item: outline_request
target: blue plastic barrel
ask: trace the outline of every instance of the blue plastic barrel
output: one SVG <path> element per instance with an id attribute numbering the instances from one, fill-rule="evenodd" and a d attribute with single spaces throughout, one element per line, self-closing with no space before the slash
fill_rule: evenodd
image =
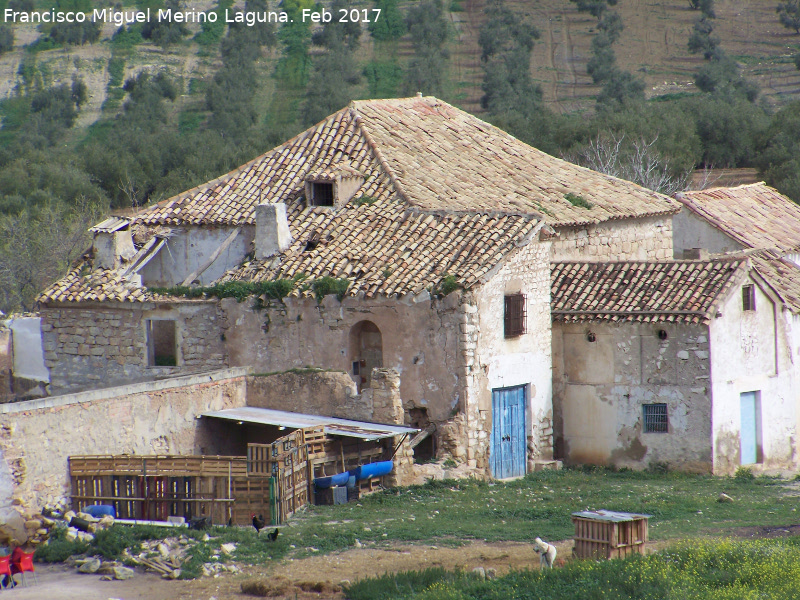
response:
<path id="1" fill-rule="evenodd" d="M 111 505 L 91 505 L 85 507 L 84 512 L 96 518 L 100 518 L 107 515 L 114 517 L 116 517 L 115 507 Z"/>
<path id="2" fill-rule="evenodd" d="M 350 474 L 355 476 L 357 480 L 362 480 L 385 475 L 391 472 L 393 468 L 393 461 L 389 460 L 363 465 L 355 469 L 349 471 Z"/>
<path id="3" fill-rule="evenodd" d="M 346 485 L 350 476 L 350 472 L 344 472 L 332 476 L 319 478 L 314 478 L 314 484 L 316 489 L 323 489 L 338 486 Z"/>

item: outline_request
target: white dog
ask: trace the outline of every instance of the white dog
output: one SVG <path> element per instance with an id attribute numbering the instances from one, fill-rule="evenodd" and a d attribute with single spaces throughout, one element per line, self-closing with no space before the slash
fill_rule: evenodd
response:
<path id="1" fill-rule="evenodd" d="M 543 541 L 541 538 L 537 537 L 534 542 L 534 551 L 538 554 L 540 554 L 540 560 L 541 568 L 547 567 L 552 569 L 557 553 L 556 547 Z"/>

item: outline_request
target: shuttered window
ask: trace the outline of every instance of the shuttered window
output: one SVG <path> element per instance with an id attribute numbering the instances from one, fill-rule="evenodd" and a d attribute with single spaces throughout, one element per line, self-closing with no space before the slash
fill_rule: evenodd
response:
<path id="1" fill-rule="evenodd" d="M 746 311 L 755 311 L 756 309 L 755 289 L 754 285 L 744 285 L 742 288 L 743 310 Z"/>
<path id="2" fill-rule="evenodd" d="M 504 318 L 504 337 L 509 338 L 518 337 L 526 332 L 526 300 L 523 294 L 505 295 Z"/>

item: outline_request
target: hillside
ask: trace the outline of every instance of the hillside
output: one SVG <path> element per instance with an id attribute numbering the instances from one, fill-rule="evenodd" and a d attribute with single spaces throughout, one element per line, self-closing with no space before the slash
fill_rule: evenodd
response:
<path id="1" fill-rule="evenodd" d="M 648 97 L 693 91 L 693 74 L 703 61 L 701 57 L 689 54 L 686 43 L 698 13 L 690 9 L 686 0 L 621 0 L 615 8 L 626 26 L 615 48 L 619 65 L 645 79 Z M 532 52 L 531 69 L 534 80 L 542 86 L 546 105 L 560 113 L 591 108 L 598 90 L 585 71 L 597 19 L 578 11 L 570 0 L 510 0 L 507 6 L 530 15 L 541 35 Z M 759 82 L 763 94 L 774 104 L 781 104 L 800 95 L 800 75 L 791 58 L 800 48 L 800 36 L 779 24 L 773 2 L 717 0 L 715 30 L 726 52 L 738 61 L 746 76 Z M 0 98 L 6 97 L 25 82 L 20 68 L 34 60 L 47 83 L 69 82 L 76 73 L 89 87 L 90 102 L 82 112 L 78 126 L 85 126 L 97 118 L 107 95 L 110 76 L 108 66 L 113 53 L 109 40 L 116 28 L 107 22 L 99 42 L 30 54 L 23 47 L 33 43 L 40 34 L 33 25 L 15 25 L 15 50 L 0 57 Z M 485 0 L 457 0 L 451 3 L 447 15 L 452 25 L 449 74 L 454 87 L 453 100 L 469 112 L 480 113 L 482 71 L 478 35 L 484 19 Z M 129 78 L 144 69 L 165 69 L 187 82 L 205 78 L 220 65 L 216 53 L 189 41 L 166 51 L 148 42 L 138 45 L 127 55 L 123 78 Z M 377 47 L 366 34 L 355 58 L 362 62 L 395 54 L 395 48 Z M 414 55 L 407 36 L 399 44 L 395 55 L 404 62 Z M 261 64 L 265 75 L 270 73 L 278 54 L 265 56 Z M 212 9 L 211 0 L 187 3 L 198 10 Z M 354 6 L 371 6 L 369 1 L 350 2 Z M 399 4 L 404 11 L 413 2 L 405 1 Z M 363 98 L 369 94 L 366 86 L 362 86 Z M 195 33 L 200 25 L 188 24 Z"/>

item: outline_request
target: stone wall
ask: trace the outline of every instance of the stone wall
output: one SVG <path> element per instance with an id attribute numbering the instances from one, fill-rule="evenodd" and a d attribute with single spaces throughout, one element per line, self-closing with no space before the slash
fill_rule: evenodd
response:
<path id="1" fill-rule="evenodd" d="M 223 336 L 227 325 L 216 301 L 177 302 L 166 304 L 81 303 L 80 309 L 66 306 L 41 308 L 43 342 L 45 353 L 45 363 L 51 376 L 50 395 L 112 386 L 222 368 L 228 365 Z M 176 320 L 176 352 L 177 366 L 148 366 L 146 323 L 148 319 Z"/>
<path id="2" fill-rule="evenodd" d="M 371 393 L 359 395 L 351 377 L 342 371 L 326 371 L 311 369 L 295 369 L 290 371 L 252 376 L 248 381 L 248 406 L 358 420 L 373 420 L 373 410 Z"/>
<path id="3" fill-rule="evenodd" d="M 533 242 L 512 255 L 475 295 L 474 303 L 462 303 L 461 321 L 462 333 L 460 350 L 463 358 L 466 387 L 465 396 L 468 400 L 466 412 L 469 441 L 468 455 L 469 463 L 485 469 L 489 468 L 489 448 L 492 425 L 492 389 L 526 386 L 527 409 L 526 414 L 528 469 L 532 471 L 535 461 L 552 459 L 551 344 L 549 243 Z M 524 293 L 527 317 L 525 334 L 507 339 L 504 333 L 505 295 Z"/>
<path id="4" fill-rule="evenodd" d="M 551 257 L 551 261 L 610 261 L 633 260 L 658 260 L 669 259 L 673 257 L 672 215 L 635 219 L 612 220 L 582 227 L 557 227 L 558 236 L 553 239 Z"/>
<path id="5" fill-rule="evenodd" d="M 230 325 L 226 334 L 231 366 L 253 366 L 256 372 L 275 372 L 311 366 L 346 372 L 357 385 L 368 378 L 368 371 L 353 375 L 353 365 L 358 353 L 356 334 L 363 322 L 368 321 L 381 333 L 381 364 L 375 366 L 394 369 L 401 375 L 400 391 L 406 412 L 415 407 L 426 408 L 431 421 L 442 422 L 451 418 L 459 403 L 458 358 L 458 292 L 439 300 L 431 298 L 427 291 L 415 297 L 366 299 L 345 297 L 341 302 L 333 295 L 327 296 L 318 304 L 314 298 L 287 298 L 259 311 L 253 311 L 250 302 L 238 303 L 231 299 L 222 300 L 221 305 Z"/>
<path id="6" fill-rule="evenodd" d="M 708 326 L 702 324 L 628 323 L 611 324 L 600 322 L 565 324 L 556 321 L 553 325 L 553 392 L 556 456 L 571 464 L 599 464 L 635 468 L 665 464 L 671 468 L 702 472 L 712 471 L 711 436 L 711 394 Z M 643 433 L 643 405 L 663 402 L 667 405 L 669 433 Z M 666 339 L 660 339 L 658 331 L 665 331 Z M 589 341 L 589 332 L 594 334 L 595 341 Z"/>
<path id="7" fill-rule="evenodd" d="M 23 402 L 0 405 L 0 482 L 6 469 L 14 487 L 4 500 L 0 493 L 0 513 L 9 510 L 9 503 L 22 506 L 42 506 L 55 503 L 69 493 L 67 458 L 71 455 L 114 454 L 225 454 L 224 440 L 214 435 L 213 425 L 199 428 L 196 416 L 202 412 L 244 406 L 246 401 L 246 369 L 232 369 L 197 375 Z"/>

